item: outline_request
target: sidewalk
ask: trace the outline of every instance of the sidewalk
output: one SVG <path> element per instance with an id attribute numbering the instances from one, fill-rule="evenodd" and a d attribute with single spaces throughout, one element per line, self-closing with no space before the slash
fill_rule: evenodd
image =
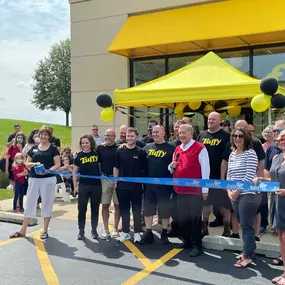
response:
<path id="1" fill-rule="evenodd" d="M 77 198 L 71 198 L 71 203 L 64 203 L 61 199 L 57 199 L 54 203 L 53 210 L 53 218 L 60 219 L 77 220 Z M 274 244 L 279 244 L 278 238 L 272 235 L 272 232 L 269 228 L 268 232 L 260 237 L 261 241 L 262 242 Z M 13 199 L 0 201 L 0 207 L 1 211 L 11 212 Z M 223 231 L 222 227 L 213 228 L 209 228 L 210 235 L 221 235 Z M 109 224 L 112 225 L 114 224 L 114 209 L 112 205 L 110 208 L 110 217 Z M 154 229 L 160 230 L 161 226 L 157 222 L 157 216 L 154 220 Z M 103 223 L 101 212 L 101 205 L 100 208 L 99 223 Z M 90 217 L 90 207 L 88 207 L 87 214 L 88 220 Z M 40 209 L 37 214 L 40 218 Z M 209 220 L 214 220 L 213 215 Z"/>

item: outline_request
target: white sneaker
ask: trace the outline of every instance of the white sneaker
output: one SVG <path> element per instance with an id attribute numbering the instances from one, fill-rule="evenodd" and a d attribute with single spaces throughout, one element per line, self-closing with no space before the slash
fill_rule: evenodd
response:
<path id="1" fill-rule="evenodd" d="M 135 243 L 139 243 L 141 241 L 141 237 L 140 233 L 134 233 L 134 241 Z"/>
<path id="2" fill-rule="evenodd" d="M 122 242 L 122 243 L 126 241 L 131 239 L 131 236 L 127 233 L 122 232 L 120 236 L 120 242 Z"/>
<path id="3" fill-rule="evenodd" d="M 13 189 L 13 185 L 9 184 L 6 189 L 12 190 Z"/>
<path id="4" fill-rule="evenodd" d="M 119 233 L 117 229 L 113 228 L 112 232 L 110 234 L 112 238 L 115 238 L 119 236 Z"/>
<path id="5" fill-rule="evenodd" d="M 103 240 L 107 240 L 110 236 L 110 232 L 108 231 L 104 231 L 102 235 L 99 237 Z"/>

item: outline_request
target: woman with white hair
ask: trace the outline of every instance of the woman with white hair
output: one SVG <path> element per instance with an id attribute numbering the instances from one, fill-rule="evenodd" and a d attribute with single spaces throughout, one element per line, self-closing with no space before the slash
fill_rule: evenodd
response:
<path id="1" fill-rule="evenodd" d="M 263 147 L 264 152 L 266 152 L 269 147 L 274 144 L 274 137 L 273 132 L 274 126 L 272 125 L 268 125 L 262 132 L 262 136 L 265 141 L 266 142 L 262 145 Z"/>

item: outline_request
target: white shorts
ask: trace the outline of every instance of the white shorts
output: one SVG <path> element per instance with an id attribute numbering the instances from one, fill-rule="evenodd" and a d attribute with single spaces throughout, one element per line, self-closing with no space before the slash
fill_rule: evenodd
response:
<path id="1" fill-rule="evenodd" d="M 35 178 L 29 177 L 28 182 L 27 198 L 26 205 L 24 215 L 25 218 L 36 218 L 36 212 L 38 201 L 39 195 L 41 198 L 41 218 L 52 217 L 52 210 L 54 199 L 56 181 L 56 177 L 54 175 L 53 177 L 41 178 Z"/>

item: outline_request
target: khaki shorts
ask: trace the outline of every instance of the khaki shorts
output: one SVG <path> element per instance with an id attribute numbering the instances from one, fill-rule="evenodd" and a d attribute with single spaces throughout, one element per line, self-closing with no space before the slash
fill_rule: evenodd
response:
<path id="1" fill-rule="evenodd" d="M 101 180 L 102 184 L 102 189 L 101 204 L 111 204 L 112 199 L 113 197 L 113 203 L 117 205 L 119 204 L 117 196 L 113 182 L 113 181 L 108 180 L 104 179 Z"/>

